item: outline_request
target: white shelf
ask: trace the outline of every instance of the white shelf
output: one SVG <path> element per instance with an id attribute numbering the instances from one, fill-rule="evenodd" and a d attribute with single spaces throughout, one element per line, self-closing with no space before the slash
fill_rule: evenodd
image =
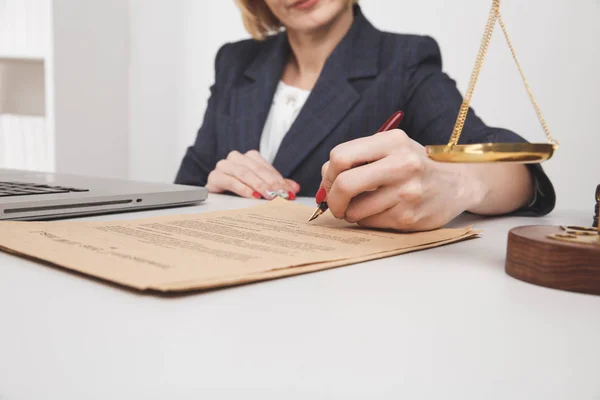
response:
<path id="1" fill-rule="evenodd" d="M 47 122 L 45 118 L 17 115 L 11 115 L 5 114 L 0 116 L 0 167 L 28 170 L 43 171 L 49 171 L 53 169 L 50 161 L 48 147 Z"/>
<path id="2" fill-rule="evenodd" d="M 0 140 L 0 167 L 31 169 L 123 178 L 128 177 L 129 157 L 129 2 L 121 0 L 84 1 L 76 0 L 0 0 L 0 121 L 3 125 Z"/>
<path id="3" fill-rule="evenodd" d="M 0 59 L 0 114 L 7 114 L 46 117 L 46 110 L 45 70 L 43 61 L 28 59 L 18 59 Z"/>
<path id="4" fill-rule="evenodd" d="M 0 62 L 23 61 L 27 61 L 44 62 L 45 58 L 43 55 L 37 55 L 15 54 L 4 54 L 0 53 Z"/>
<path id="5" fill-rule="evenodd" d="M 10 58 L 43 58 L 49 49 L 50 3 L 51 0 L 0 0 L 0 55 Z"/>
<path id="6" fill-rule="evenodd" d="M 0 0 L 0 167 L 33 170 L 50 171 L 54 169 L 53 158 L 52 118 L 48 118 L 48 100 L 52 98 L 47 89 L 48 70 L 46 66 L 51 47 L 50 10 L 52 0 Z"/>

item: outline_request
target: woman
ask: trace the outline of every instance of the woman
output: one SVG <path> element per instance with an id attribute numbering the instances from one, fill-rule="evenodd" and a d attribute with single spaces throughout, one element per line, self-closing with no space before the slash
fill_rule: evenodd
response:
<path id="1" fill-rule="evenodd" d="M 366 226 L 404 230 L 424 230 L 442 226 L 464 211 L 485 215 L 515 214 L 542 215 L 552 211 L 555 201 L 554 188 L 539 165 L 502 164 L 498 165 L 436 163 L 425 156 L 424 145 L 448 143 L 462 99 L 453 80 L 442 72 L 440 49 L 431 37 L 381 32 L 370 24 L 354 0 L 238 0 L 245 26 L 254 39 L 227 44 L 220 49 L 215 60 L 216 76 L 203 122 L 194 145 L 188 149 L 176 179 L 177 183 L 205 186 L 213 193 L 229 192 L 240 196 L 271 199 L 278 195 L 292 199 L 297 195 L 316 196 L 318 202 L 326 199 L 334 216 Z M 459 143 L 510 142 L 525 140 L 513 132 L 486 126 L 471 109 Z M 405 113 L 400 129 L 374 134 L 384 121 L 399 109 Z"/>

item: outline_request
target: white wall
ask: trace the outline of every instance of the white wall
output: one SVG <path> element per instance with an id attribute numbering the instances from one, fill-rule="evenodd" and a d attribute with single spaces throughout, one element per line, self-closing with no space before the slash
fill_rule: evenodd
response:
<path id="1" fill-rule="evenodd" d="M 122 0 L 52 0 L 52 24 L 53 42 L 52 51 L 47 63 L 49 80 L 47 112 L 56 133 L 54 142 L 56 171 L 111 177 L 124 178 L 128 176 L 129 142 L 129 101 L 128 94 L 129 70 L 129 12 L 127 3 Z"/>
<path id="2" fill-rule="evenodd" d="M 209 2 L 193 0 L 130 0 L 131 30 L 130 105 L 131 112 L 130 165 L 130 177 L 137 179 L 172 182 L 187 146 L 191 144 L 201 123 L 214 73 L 214 57 L 219 47 L 226 41 L 237 40 L 246 36 L 233 0 Z"/>
<path id="3" fill-rule="evenodd" d="M 130 106 L 131 110 L 130 171 L 131 178 L 171 182 L 174 177 L 186 147 L 191 144 L 200 125 L 213 76 L 213 61 L 217 50 L 224 42 L 248 37 L 232 0 L 224 0 L 208 2 L 195 0 L 130 0 L 131 32 Z M 594 187 L 600 183 L 600 136 L 595 123 L 595 112 L 599 111 L 600 69 L 600 2 L 596 0 L 527 0 L 503 0 L 503 14 L 520 62 L 552 132 L 561 145 L 554 158 L 544 165 L 557 187 L 559 206 L 592 208 Z M 479 0 L 430 0 L 424 1 L 390 0 L 361 0 L 362 8 L 368 19 L 378 28 L 395 32 L 427 34 L 438 40 L 444 57 L 445 69 L 457 82 L 463 94 L 467 86 L 491 2 Z M 488 124 L 513 129 L 531 141 L 544 142 L 545 137 L 502 35 L 498 27 L 474 97 L 473 106 Z"/>

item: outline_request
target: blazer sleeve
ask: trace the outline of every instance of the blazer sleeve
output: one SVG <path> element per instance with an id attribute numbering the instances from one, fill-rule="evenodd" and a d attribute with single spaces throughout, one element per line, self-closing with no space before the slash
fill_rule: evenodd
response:
<path id="1" fill-rule="evenodd" d="M 180 184 L 196 186 L 206 186 L 208 175 L 215 167 L 218 160 L 216 160 L 217 133 L 216 120 L 216 108 L 221 92 L 219 78 L 221 70 L 222 72 L 223 54 L 226 44 L 219 49 L 215 58 L 215 80 L 213 84 L 210 88 L 210 94 L 202 123 L 198 131 L 194 144 L 187 149 L 175 179 L 175 184 Z"/>
<path id="2" fill-rule="evenodd" d="M 463 100 L 454 80 L 442 71 L 442 62 L 440 49 L 436 41 L 427 35 L 417 38 L 418 43 L 410 54 L 405 77 L 406 96 L 405 101 L 405 130 L 410 137 L 423 145 L 447 144 L 450 138 Z M 525 142 L 524 138 L 509 130 L 487 126 L 470 107 L 458 144 L 497 142 Z M 532 175 L 535 187 L 535 198 L 528 206 L 511 213 L 515 215 L 532 216 L 540 216 L 550 213 L 555 207 L 556 197 L 553 185 L 540 164 L 526 164 Z"/>

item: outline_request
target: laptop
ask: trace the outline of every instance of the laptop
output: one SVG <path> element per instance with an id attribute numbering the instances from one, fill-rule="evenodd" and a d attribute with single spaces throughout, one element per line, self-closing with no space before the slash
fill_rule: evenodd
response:
<path id="1" fill-rule="evenodd" d="M 0 220 L 42 220 L 112 213 L 198 204 L 206 200 L 208 193 L 207 188 L 201 187 L 90 177 L 59 173 L 47 173 L 5 169 L 0 168 Z"/>

